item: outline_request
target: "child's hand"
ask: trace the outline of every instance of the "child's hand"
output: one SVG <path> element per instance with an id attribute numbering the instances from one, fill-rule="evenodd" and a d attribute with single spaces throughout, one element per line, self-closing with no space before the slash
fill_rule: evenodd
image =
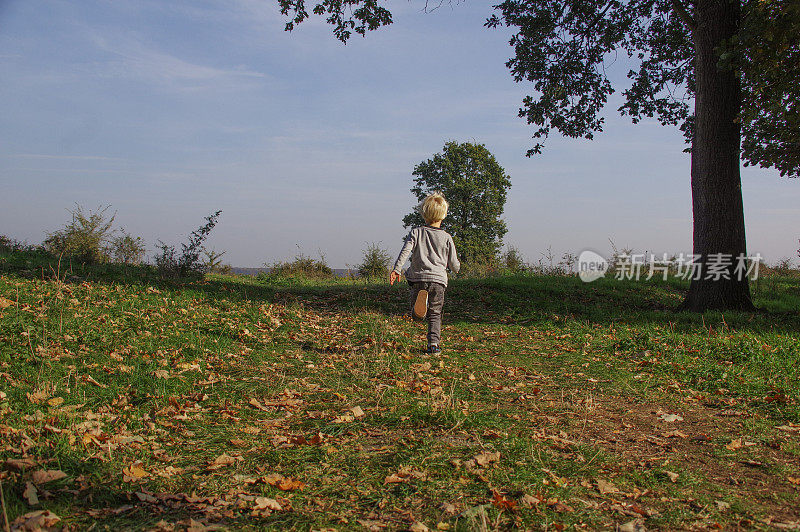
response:
<path id="1" fill-rule="evenodd" d="M 389 278 L 390 282 L 390 285 L 393 285 L 395 281 L 399 281 L 400 277 L 400 274 L 394 271 L 393 270 L 390 274 Z"/>

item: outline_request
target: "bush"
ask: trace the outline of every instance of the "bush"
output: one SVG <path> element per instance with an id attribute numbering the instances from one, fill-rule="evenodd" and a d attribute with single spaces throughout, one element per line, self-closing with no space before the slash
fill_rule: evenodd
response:
<path id="1" fill-rule="evenodd" d="M 20 241 L 16 239 L 10 238 L 4 235 L 0 235 L 0 252 L 21 252 L 19 251 L 27 252 L 34 251 L 36 247 Z"/>
<path id="2" fill-rule="evenodd" d="M 502 267 L 498 258 L 483 256 L 481 257 L 477 257 L 467 262 L 462 262 L 459 274 L 460 277 L 490 277 L 498 275 L 501 273 Z"/>
<path id="3" fill-rule="evenodd" d="M 113 258 L 114 262 L 125 264 L 134 265 L 140 264 L 144 261 L 146 250 L 141 237 L 134 237 L 128 233 L 123 228 L 120 235 L 113 237 L 110 242 L 109 249 L 110 254 Z"/>
<path id="4" fill-rule="evenodd" d="M 510 273 L 522 273 L 530 270 L 530 267 L 525 260 L 518 248 L 514 246 L 508 246 L 507 250 L 500 256 L 500 264 L 504 270 Z"/>
<path id="5" fill-rule="evenodd" d="M 383 249 L 378 245 L 371 242 L 363 252 L 363 260 L 357 269 L 359 277 L 366 278 L 379 278 L 388 276 L 391 258 L 389 252 Z"/>
<path id="6" fill-rule="evenodd" d="M 233 270 L 231 266 L 227 264 L 223 264 L 221 259 L 227 251 L 219 253 L 214 250 L 215 249 L 209 250 L 204 247 L 202 249 L 205 258 L 203 267 L 206 272 L 212 273 L 229 274 L 233 273 Z"/>
<path id="7" fill-rule="evenodd" d="M 324 255 L 320 252 L 320 259 L 316 259 L 306 256 L 300 251 L 293 261 L 289 262 L 285 262 L 277 261 L 271 265 L 265 264 L 269 271 L 260 273 L 257 278 L 269 281 L 277 279 L 321 279 L 332 278 L 334 275 L 332 270 L 326 263 Z"/>
<path id="8" fill-rule="evenodd" d="M 222 211 L 220 210 L 205 218 L 206 223 L 190 234 L 188 242 L 181 245 L 181 252 L 179 256 L 174 247 L 166 244 L 159 240 L 158 247 L 161 251 L 155 258 L 157 268 L 161 276 L 167 278 L 183 278 L 204 273 L 206 268 L 200 261 L 200 255 L 203 250 L 203 244 L 217 223 L 218 218 Z"/>
<path id="9" fill-rule="evenodd" d="M 80 205 L 69 211 L 73 218 L 63 229 L 48 234 L 43 244 L 44 248 L 54 255 L 66 255 L 85 263 L 92 264 L 109 262 L 111 258 L 108 247 L 114 231 L 112 227 L 115 215 L 107 219 L 107 212 L 110 206 L 99 207 L 97 211 L 90 211 L 86 213 Z"/>

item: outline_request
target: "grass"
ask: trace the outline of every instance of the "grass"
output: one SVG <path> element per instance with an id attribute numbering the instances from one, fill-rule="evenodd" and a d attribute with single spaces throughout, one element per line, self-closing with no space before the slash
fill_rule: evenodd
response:
<path id="1" fill-rule="evenodd" d="M 33 253 L 0 254 L 0 475 L 9 521 L 22 520 L 31 512 L 48 510 L 71 528 L 182 530 L 202 525 L 233 529 L 438 529 L 443 530 L 609 528 L 634 521 L 650 528 L 760 528 L 797 526 L 800 483 L 800 279 L 789 277 L 763 279 L 754 291 L 761 313 L 675 313 L 685 287 L 681 282 L 623 282 L 607 278 L 588 285 L 569 277 L 520 276 L 452 281 L 446 297 L 442 354 L 423 355 L 424 327 L 403 317 L 406 294 L 403 286 L 332 279 L 309 281 L 214 276 L 183 283 L 160 281 L 149 268 L 106 266 L 86 268 Z"/>

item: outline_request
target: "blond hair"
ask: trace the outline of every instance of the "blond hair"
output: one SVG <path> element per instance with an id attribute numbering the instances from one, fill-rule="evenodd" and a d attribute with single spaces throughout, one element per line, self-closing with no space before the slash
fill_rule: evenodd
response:
<path id="1" fill-rule="evenodd" d="M 421 202 L 419 210 L 426 223 L 430 224 L 441 221 L 446 217 L 449 205 L 442 194 L 437 192 L 435 192 L 430 194 Z"/>

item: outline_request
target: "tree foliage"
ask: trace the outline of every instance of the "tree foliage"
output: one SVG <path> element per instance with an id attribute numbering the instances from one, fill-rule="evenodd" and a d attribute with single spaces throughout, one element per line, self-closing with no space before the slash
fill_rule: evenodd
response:
<path id="1" fill-rule="evenodd" d="M 416 166 L 413 172 L 415 185 L 410 189 L 418 201 L 422 201 L 429 193 L 437 191 L 443 194 L 451 206 L 441 227 L 452 235 L 459 254 L 466 262 L 496 258 L 507 230 L 505 222 L 501 219 L 507 195 L 507 190 L 511 185 L 509 176 L 483 144 L 451 142 L 446 143 L 442 152 Z M 404 217 L 403 222 L 405 227 L 421 225 L 425 223 L 419 211 L 415 210 Z"/>

